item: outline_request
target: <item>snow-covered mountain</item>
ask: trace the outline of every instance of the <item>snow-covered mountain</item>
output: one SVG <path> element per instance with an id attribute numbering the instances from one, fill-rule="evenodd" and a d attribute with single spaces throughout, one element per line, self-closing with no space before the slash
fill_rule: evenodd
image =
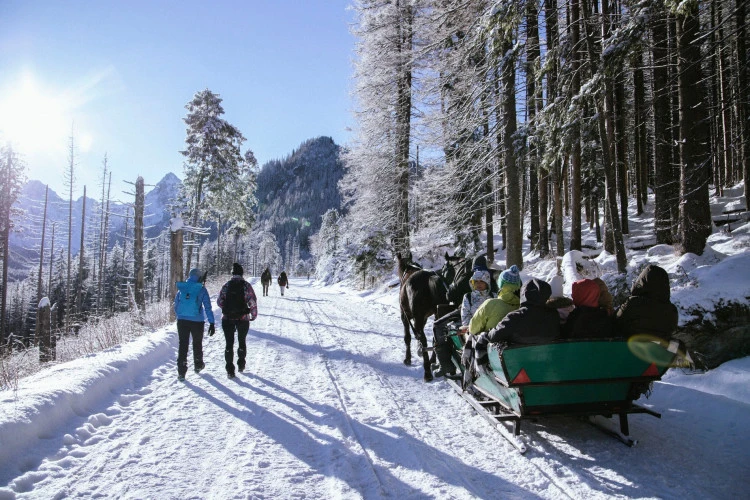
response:
<path id="1" fill-rule="evenodd" d="M 16 206 L 24 212 L 10 236 L 10 249 L 11 253 L 9 279 L 16 280 L 27 278 L 30 269 L 37 269 L 44 211 L 45 184 L 37 180 L 31 180 L 26 183 Z M 168 173 L 145 195 L 145 238 L 155 237 L 169 224 L 170 214 L 169 205 L 181 186 L 181 181 L 174 173 Z M 45 258 L 49 257 L 53 229 L 55 253 L 67 247 L 69 202 L 54 191 L 50 189 L 48 196 L 47 211 L 47 225 L 45 239 Z M 109 214 L 108 247 L 112 248 L 115 244 L 123 241 L 127 222 L 128 231 L 132 238 L 132 200 L 121 199 L 110 201 Z M 85 238 L 89 244 L 99 235 L 101 220 L 101 192 L 100 187 L 98 191 L 88 190 L 86 194 L 85 207 Z M 72 215 L 71 247 L 73 255 L 77 255 L 80 249 L 81 229 L 81 221 L 84 199 L 81 195 L 73 204 Z"/>
<path id="2" fill-rule="evenodd" d="M 304 142 L 289 156 L 281 160 L 270 161 L 263 166 L 258 177 L 258 227 L 275 235 L 279 244 L 284 245 L 287 240 L 297 237 L 302 257 L 306 257 L 309 249 L 308 238 L 320 228 L 322 215 L 330 208 L 340 208 L 341 200 L 337 185 L 344 172 L 343 165 L 339 158 L 340 147 L 329 137 L 319 137 Z"/>

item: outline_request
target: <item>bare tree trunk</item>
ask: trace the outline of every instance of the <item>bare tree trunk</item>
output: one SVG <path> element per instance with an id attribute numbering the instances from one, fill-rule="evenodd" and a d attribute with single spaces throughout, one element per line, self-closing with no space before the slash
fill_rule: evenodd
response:
<path id="1" fill-rule="evenodd" d="M 719 23 L 717 26 L 717 45 L 716 49 L 717 53 L 719 88 L 718 86 L 722 134 L 721 137 L 723 154 L 724 174 L 720 175 L 722 183 L 717 188 L 723 192 L 724 182 L 729 181 L 732 177 L 732 173 L 734 162 L 732 157 L 731 120 L 730 92 L 728 80 L 728 66 L 725 54 L 725 50 L 724 32 L 722 24 L 722 11 L 721 2 L 715 2 L 717 13 Z"/>
<path id="2" fill-rule="evenodd" d="M 6 336 L 7 289 L 9 262 L 9 245 L 10 223 L 10 206 L 7 207 L 3 206 L 0 221 L 0 247 L 2 250 L 2 280 L 0 284 L 0 356 L 4 352 L 7 339 Z M 12 157 L 9 155 L 0 173 L 4 179 L 2 193 L 2 199 L 7 201 L 10 197 L 10 188 L 12 165 Z"/>
<path id="3" fill-rule="evenodd" d="M 507 226 L 505 196 L 506 177 L 503 171 L 503 146 L 502 125 L 496 128 L 496 148 L 495 155 L 497 176 L 496 187 L 500 189 L 500 194 L 497 198 L 497 213 L 499 214 L 500 230 L 502 245 L 502 249 L 505 250 L 507 246 Z M 493 71 L 493 96 L 495 102 L 501 102 L 500 83 L 502 77 L 501 70 L 496 66 Z M 503 124 L 503 106 L 495 106 L 495 119 L 498 124 Z"/>
<path id="4" fill-rule="evenodd" d="M 529 168 L 531 197 L 531 232 L 532 246 L 538 249 L 541 257 L 546 257 L 549 253 L 549 243 L 547 225 L 547 208 L 548 204 L 547 187 L 547 175 L 542 166 L 540 149 L 538 145 L 541 141 L 535 138 L 529 149 L 529 157 L 532 163 Z M 528 2 L 526 14 L 527 48 L 527 61 L 526 68 L 528 121 L 532 135 L 536 136 L 536 116 L 542 108 L 542 97 L 541 87 L 537 87 L 536 76 L 537 69 L 540 65 L 541 54 L 539 42 L 538 9 L 536 2 Z"/>
<path id="5" fill-rule="evenodd" d="M 741 147 L 741 172 L 744 178 L 744 191 L 746 203 L 745 208 L 750 209 L 750 172 L 750 112 L 748 104 L 748 96 L 750 92 L 748 85 L 748 72 L 746 42 L 746 3 L 741 0 L 737 2 L 735 15 L 737 30 L 736 43 L 738 74 L 738 116 Z"/>
<path id="6" fill-rule="evenodd" d="M 85 224 L 86 198 L 86 187 L 84 185 L 81 221 L 81 234 L 79 254 L 78 285 L 76 288 L 76 314 L 80 316 L 83 308 L 82 300 L 84 284 L 84 268 L 85 264 L 84 257 L 84 246 Z"/>
<path id="7" fill-rule="evenodd" d="M 668 36 L 666 11 L 662 8 L 660 15 L 652 23 L 652 35 L 653 39 L 652 54 L 653 107 L 654 133 L 653 162 L 655 202 L 654 213 L 654 222 L 657 244 L 670 244 L 674 243 L 672 228 L 671 212 L 669 204 L 677 201 L 669 198 L 670 190 L 669 185 L 675 181 L 672 175 L 671 160 L 671 143 L 668 71 L 667 67 L 669 63 Z"/>
<path id="8" fill-rule="evenodd" d="M 570 167 L 571 193 L 571 229 L 570 250 L 582 250 L 581 223 L 582 200 L 581 181 L 581 169 L 582 163 L 579 125 L 575 123 L 572 128 L 572 147 Z M 580 53 L 578 49 L 580 42 L 581 0 L 571 0 L 571 41 L 573 52 L 571 64 L 572 68 L 572 92 L 577 93 L 580 89 Z"/>
<path id="9" fill-rule="evenodd" d="M 547 89 L 548 103 L 554 102 L 558 94 L 557 84 L 558 74 L 558 57 L 555 53 L 559 44 L 558 25 L 557 0 L 544 0 L 545 16 L 545 28 L 547 40 L 547 60 L 545 64 L 549 69 L 547 75 Z M 549 180 L 552 189 L 553 221 L 553 230 L 556 237 L 556 255 L 560 256 L 564 254 L 564 240 L 562 226 L 563 221 L 562 200 L 562 192 L 565 188 L 562 181 L 560 160 L 556 159 L 552 165 Z"/>
<path id="10" fill-rule="evenodd" d="M 398 219 L 395 237 L 396 251 L 406 253 L 410 247 L 409 224 L 409 160 L 412 98 L 412 70 L 411 65 L 413 34 L 413 9 L 411 5 L 403 5 L 400 0 L 396 0 L 396 6 L 399 16 L 399 33 L 397 42 L 398 62 L 396 86 L 397 90 L 396 115 L 396 154 L 395 161 L 397 169 L 396 187 L 398 191 L 396 212 Z"/>
<path id="11" fill-rule="evenodd" d="M 708 186 L 710 178 L 709 163 L 710 156 L 708 130 L 708 115 L 702 90 L 701 55 L 699 43 L 700 28 L 697 4 L 680 11 L 677 15 L 677 40 L 679 52 L 679 65 L 680 155 L 681 171 L 680 194 L 681 249 L 683 253 L 690 252 L 701 255 L 712 227 L 710 212 Z"/>
<path id="12" fill-rule="evenodd" d="M 53 222 L 52 225 L 51 248 L 50 253 L 49 276 L 47 294 L 49 296 L 51 295 L 52 283 L 53 272 L 54 252 L 54 246 L 55 236 L 56 222 Z"/>
<path id="13" fill-rule="evenodd" d="M 609 214 L 609 221 L 614 241 L 614 247 L 618 270 L 621 274 L 626 272 L 627 261 L 617 208 L 616 175 L 611 156 L 611 147 L 607 130 L 606 117 L 612 117 L 612 110 L 607 108 L 607 96 L 611 94 L 607 81 L 605 77 L 605 104 L 603 109 L 599 99 L 595 99 L 596 110 L 598 117 L 598 125 L 600 140 L 602 147 L 602 161 L 604 166 L 606 195 L 605 200 Z M 588 11 L 587 0 L 582 0 L 584 25 L 586 29 L 585 39 L 589 55 L 590 62 L 593 70 L 596 64 L 592 38 L 588 32 L 587 24 Z M 607 0 L 602 1 L 602 16 L 606 18 L 607 12 Z M 592 74 L 597 73 L 592 70 Z"/>
<path id="14" fill-rule="evenodd" d="M 631 62 L 633 69 L 633 98 L 634 104 L 633 108 L 635 165 L 636 207 L 637 215 L 643 214 L 644 206 L 647 202 L 647 181 L 648 173 L 646 143 L 647 134 L 646 123 L 646 113 L 644 109 L 645 97 L 642 59 L 643 55 L 640 49 L 637 49 L 631 58 Z"/>
<path id="15" fill-rule="evenodd" d="M 521 269 L 523 267 L 521 217 L 521 204 L 520 179 L 513 147 L 513 137 L 517 129 L 515 85 L 515 57 L 509 54 L 514 46 L 509 34 L 507 39 L 503 40 L 501 53 L 505 55 L 505 60 L 503 66 L 503 106 L 504 132 L 503 137 L 507 208 L 506 221 L 507 240 L 506 263 L 508 267 L 515 264 Z"/>
<path id="16" fill-rule="evenodd" d="M 617 182 L 617 190 L 619 194 L 620 205 L 621 227 L 623 234 L 629 234 L 628 211 L 628 170 L 626 148 L 625 113 L 625 92 L 623 78 L 616 78 L 614 85 L 614 106 L 615 143 Z"/>
<path id="17" fill-rule="evenodd" d="M 41 300 L 43 292 L 42 287 L 42 278 L 43 268 L 44 250 L 46 231 L 47 207 L 49 186 L 47 185 L 45 189 L 45 198 L 42 224 L 42 231 L 40 247 L 40 252 L 38 276 L 37 287 L 37 306 Z M 38 338 L 35 333 L 34 345 L 38 345 Z M 36 332 L 38 332 L 39 316 L 37 313 L 37 327 Z"/>
<path id="18" fill-rule="evenodd" d="M 69 334 L 72 309 L 71 290 L 71 274 L 72 228 L 73 191 L 74 185 L 74 138 L 71 131 L 69 151 L 69 167 L 67 180 L 69 184 L 69 203 L 68 226 L 67 266 L 67 273 L 65 295 L 65 335 Z"/>
<path id="19" fill-rule="evenodd" d="M 111 195 L 111 173 L 110 171 L 108 182 L 106 204 L 106 208 L 104 212 L 104 219 L 101 249 L 99 278 L 97 296 L 97 308 L 99 309 L 102 291 L 104 272 L 106 270 L 107 260 L 108 235 L 109 227 L 110 193 Z"/>
<path id="20" fill-rule="evenodd" d="M 140 175 L 136 181 L 135 185 L 136 189 L 135 197 L 134 218 L 134 275 L 135 279 L 134 296 L 135 303 L 138 307 L 141 314 L 145 311 L 144 275 L 144 233 L 143 220 L 145 199 L 144 194 L 144 180 Z"/>

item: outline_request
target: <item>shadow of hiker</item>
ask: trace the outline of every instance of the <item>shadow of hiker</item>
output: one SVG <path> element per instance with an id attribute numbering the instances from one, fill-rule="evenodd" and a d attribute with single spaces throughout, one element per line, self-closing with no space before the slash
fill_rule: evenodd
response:
<path id="1" fill-rule="evenodd" d="M 331 475 L 331 457 L 337 457 L 336 462 L 348 464 L 341 471 L 357 471 L 354 477 L 340 473 L 337 477 L 359 491 L 363 487 L 361 470 L 371 469 L 379 486 L 377 495 L 386 497 L 433 498 L 393 475 L 390 469 L 397 467 L 431 475 L 479 497 L 498 492 L 509 496 L 528 497 L 530 492 L 489 473 L 472 466 L 417 439 L 400 427 L 385 428 L 362 423 L 349 413 L 326 404 L 314 403 L 270 381 L 257 377 L 258 382 L 269 385 L 270 391 L 251 384 L 241 376 L 230 383 L 290 409 L 282 415 L 242 396 L 213 377 L 205 377 L 209 384 L 238 403 L 243 409 L 238 409 L 196 386 L 190 386 L 195 392 L 263 433 L 321 474 Z M 340 430 L 340 438 L 316 429 Z M 353 451 L 352 438 L 359 444 L 360 453 Z M 284 395 L 294 398 L 297 403 L 284 399 Z"/>

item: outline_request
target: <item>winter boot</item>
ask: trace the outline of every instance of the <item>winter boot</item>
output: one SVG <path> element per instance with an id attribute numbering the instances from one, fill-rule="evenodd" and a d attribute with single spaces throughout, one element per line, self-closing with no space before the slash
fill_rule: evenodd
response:
<path id="1" fill-rule="evenodd" d="M 435 378 L 449 375 L 454 375 L 456 371 L 455 366 L 452 360 L 452 349 L 449 343 L 444 343 L 435 347 L 435 351 L 440 364 L 440 369 L 434 373 Z"/>
<path id="2" fill-rule="evenodd" d="M 201 372 L 205 367 L 205 363 L 201 362 L 200 364 L 195 366 L 195 372 L 196 374 Z"/>

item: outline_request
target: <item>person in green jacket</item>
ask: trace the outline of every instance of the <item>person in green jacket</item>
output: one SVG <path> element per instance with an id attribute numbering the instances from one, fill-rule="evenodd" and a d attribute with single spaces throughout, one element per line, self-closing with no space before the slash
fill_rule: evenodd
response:
<path id="1" fill-rule="evenodd" d="M 498 298 L 486 300 L 478 309 L 474 314 L 469 322 L 468 333 L 474 335 L 491 330 L 510 312 L 519 308 L 520 304 L 520 289 L 522 284 L 517 266 L 513 265 L 501 273 L 500 278 Z"/>

